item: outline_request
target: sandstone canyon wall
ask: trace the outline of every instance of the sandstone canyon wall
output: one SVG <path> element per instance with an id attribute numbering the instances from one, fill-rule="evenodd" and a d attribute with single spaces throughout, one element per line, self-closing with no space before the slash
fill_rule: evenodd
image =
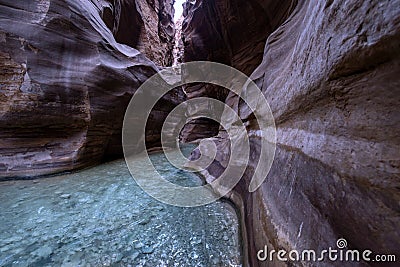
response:
<path id="1" fill-rule="evenodd" d="M 184 62 L 195 61 L 213 61 L 229 65 L 248 75 L 261 63 L 266 39 L 272 31 L 286 19 L 295 4 L 288 1 L 245 1 L 235 0 L 231 1 L 205 1 L 185 2 L 184 19 L 182 27 L 183 34 Z M 182 140 L 190 141 L 218 134 L 219 124 L 208 119 L 197 119 L 186 125 L 182 133 Z M 201 96 L 209 96 L 224 102 L 229 92 L 223 88 L 207 84 L 193 85 L 186 86 L 185 90 L 189 99 Z"/>
<path id="2" fill-rule="evenodd" d="M 173 61 L 172 48 L 173 50 L 175 29 L 173 21 L 173 0 L 104 0 L 93 2 L 99 7 L 101 16 L 107 26 L 113 34 L 117 42 L 128 45 L 137 49 L 142 52 L 151 60 L 160 66 L 171 66 Z"/>
<path id="3" fill-rule="evenodd" d="M 121 131 L 123 116 L 127 105 L 133 93 L 147 78 L 156 73 L 160 66 L 172 64 L 172 51 L 174 30 L 172 21 L 173 13 L 172 1 L 112 0 L 108 1 L 74 0 L 38 0 L 20 1 L 2 0 L 0 8 L 0 87 L 0 177 L 39 175 L 74 169 L 98 163 L 106 156 L 121 155 Z M 157 130 L 163 121 L 163 116 L 178 103 L 182 101 L 183 93 L 177 90 L 163 98 L 149 130 L 149 143 L 156 146 L 159 136 Z M 143 54 L 132 47 L 138 48 Z"/>
<path id="4" fill-rule="evenodd" d="M 218 0 L 214 1 L 200 0 L 186 6 L 183 30 L 186 60 L 209 60 L 228 64 L 250 75 L 264 94 L 272 109 L 277 129 L 277 150 L 270 173 L 257 191 L 249 193 L 248 186 L 260 152 L 260 139 L 255 133 L 254 117 L 235 95 L 227 95 L 217 87 L 200 85 L 192 91 L 195 95 L 223 99 L 239 113 L 242 120 L 249 125 L 251 152 L 251 162 L 243 177 L 230 197 L 241 207 L 246 228 L 248 260 L 252 266 L 286 266 L 283 262 L 260 262 L 255 254 L 266 245 L 271 249 L 321 250 L 336 246 L 337 238 L 346 238 L 349 248 L 362 250 L 369 249 L 377 253 L 400 255 L 400 135 L 400 12 L 400 1 L 344 1 L 340 0 L 316 1 L 280 1 L 262 0 L 236 1 Z M 203 174 L 212 180 L 223 172 L 229 153 L 229 141 L 224 131 L 220 130 L 214 141 L 218 148 L 216 160 Z M 297 265 L 313 266 L 346 265 L 353 266 L 365 263 L 333 262 L 301 262 Z M 187 131 L 188 139 L 198 137 L 197 132 Z M 198 149 L 191 157 L 196 158 L 200 155 Z M 192 127 L 207 127 L 203 122 Z M 189 87 L 188 98 L 192 94 Z"/>

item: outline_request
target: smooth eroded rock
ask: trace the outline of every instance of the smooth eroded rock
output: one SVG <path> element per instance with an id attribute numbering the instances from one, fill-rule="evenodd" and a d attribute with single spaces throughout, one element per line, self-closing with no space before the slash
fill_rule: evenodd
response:
<path id="1" fill-rule="evenodd" d="M 244 176 L 230 197 L 241 206 L 247 230 L 249 260 L 252 266 L 266 266 L 268 262 L 257 261 L 256 253 L 266 245 L 271 249 L 299 250 L 336 248 L 336 240 L 343 237 L 347 240 L 348 248 L 361 250 L 369 249 L 378 254 L 400 254 L 400 208 L 399 177 L 400 139 L 399 135 L 400 115 L 400 84 L 398 74 L 400 70 L 400 4 L 395 1 L 355 1 L 283 1 L 282 6 L 291 7 L 288 14 L 280 12 L 266 14 L 266 19 L 277 22 L 277 27 L 267 38 L 260 65 L 252 72 L 251 77 L 261 89 L 269 103 L 275 118 L 277 130 L 277 150 L 271 170 L 261 187 L 253 193 L 249 193 L 248 187 L 260 153 L 260 138 L 255 134 L 257 129 L 252 112 L 237 97 L 230 95 L 226 102 L 239 113 L 242 120 L 249 125 L 251 152 L 251 160 Z M 210 57 L 206 51 L 213 51 L 213 45 L 203 39 L 201 33 L 193 36 L 192 32 L 202 32 L 203 25 L 211 25 L 216 29 L 224 24 L 218 19 L 212 19 L 208 10 L 201 11 L 201 6 L 221 3 L 219 7 L 226 13 L 232 13 L 232 1 L 200 1 L 197 8 L 192 8 L 187 15 L 201 17 L 202 22 L 198 29 L 194 23 L 188 25 L 193 28 L 188 37 L 203 50 L 208 60 L 219 60 L 220 54 Z M 226 134 L 221 130 L 218 137 L 214 139 L 218 148 L 217 158 L 204 174 L 212 180 L 223 172 L 230 151 Z M 236 34 L 244 36 L 253 30 L 252 26 L 238 32 L 224 27 L 224 34 L 220 38 Z M 232 59 L 240 55 L 238 51 L 227 64 L 246 70 L 246 65 Z M 326 264 L 340 266 L 351 263 L 326 261 Z M 263 1 L 263 6 L 273 5 L 278 1 Z M 197 150 L 192 158 L 199 157 Z M 213 93 L 205 95 L 217 98 Z M 188 48 L 188 55 L 194 51 Z"/>
<path id="2" fill-rule="evenodd" d="M 23 176 L 31 176 L 75 169 L 100 162 L 105 157 L 122 156 L 121 133 L 123 117 L 126 107 L 136 89 L 160 68 L 132 46 L 149 47 L 155 40 L 144 41 L 144 30 L 139 33 L 131 30 L 144 25 L 153 29 L 149 22 L 159 25 L 158 34 L 164 34 L 166 39 L 159 46 L 159 53 L 165 53 L 165 60 L 173 49 L 167 48 L 173 44 L 168 36 L 174 36 L 170 29 L 171 11 L 170 2 L 157 3 L 149 3 L 142 1 L 79 1 L 71 0 L 65 1 L 49 0 L 12 1 L 4 0 L 0 7 L 0 130 L 0 177 Z M 154 113 L 153 122 L 148 129 L 153 132 L 152 144 L 158 143 L 160 128 L 167 112 L 182 101 L 183 93 L 177 89 L 164 97 L 161 101 L 162 110 Z M 148 17 L 144 8 L 140 12 L 132 8 L 142 6 L 153 7 L 152 17 Z M 153 59 L 159 62 L 160 56 L 154 55 Z M 135 20 L 143 20 L 138 25 Z"/>

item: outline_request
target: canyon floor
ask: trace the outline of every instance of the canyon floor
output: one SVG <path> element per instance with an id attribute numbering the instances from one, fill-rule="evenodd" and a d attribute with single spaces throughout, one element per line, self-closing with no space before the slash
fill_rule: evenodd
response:
<path id="1" fill-rule="evenodd" d="M 133 180 L 123 158 L 78 172 L 35 180 L 13 181 L 0 183 L 0 266 L 183 266 L 242 266 L 242 252 L 239 222 L 234 208 L 228 202 L 218 201 L 208 205 L 194 208 L 181 208 L 161 203 L 146 194 Z M 187 186 L 194 186 L 202 183 L 199 177 L 172 167 L 161 153 L 157 153 L 150 156 L 163 176 L 172 182 Z"/>

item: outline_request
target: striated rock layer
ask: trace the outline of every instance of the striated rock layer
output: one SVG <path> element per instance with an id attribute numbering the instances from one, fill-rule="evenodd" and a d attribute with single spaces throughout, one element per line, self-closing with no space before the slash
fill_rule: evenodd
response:
<path id="1" fill-rule="evenodd" d="M 400 79 L 400 2 L 387 0 L 379 1 L 310 1 L 246 1 L 246 7 L 237 1 L 213 1 L 201 0 L 187 7 L 184 30 L 186 60 L 205 59 L 229 64 L 251 75 L 266 97 L 274 114 L 277 130 L 277 150 L 272 168 L 261 187 L 253 193 L 248 193 L 248 186 L 260 152 L 259 136 L 252 134 L 250 138 L 252 160 L 244 176 L 230 196 L 241 208 L 246 228 L 248 260 L 252 266 L 278 266 L 287 264 L 276 260 L 272 263 L 258 261 L 256 253 L 266 245 L 270 250 L 313 249 L 319 252 L 330 247 L 335 248 L 337 238 L 346 238 L 349 248 L 362 250 L 369 249 L 376 253 L 400 255 Z M 229 141 L 224 132 L 220 131 L 218 137 L 213 138 L 218 148 L 216 160 L 203 175 L 212 180 L 224 171 L 229 153 Z M 234 96 L 229 95 L 226 102 L 239 113 L 242 120 L 248 123 L 248 129 L 251 134 L 257 129 L 248 108 Z M 220 93 L 215 87 L 195 94 L 219 98 Z M 325 261 L 323 265 L 357 265 L 362 263 Z M 263 50 L 257 50 L 257 44 L 263 44 L 263 38 L 269 35 Z M 299 262 L 295 265 L 315 266 L 315 262 Z M 262 22 L 257 28 L 248 21 Z M 192 156 L 196 159 L 199 155 L 198 149 Z"/>
<path id="2" fill-rule="evenodd" d="M 123 116 L 127 105 L 133 93 L 144 81 L 159 69 L 156 65 L 133 47 L 138 47 L 151 55 L 158 64 L 167 65 L 171 63 L 173 30 L 171 30 L 172 10 L 171 1 L 144 2 L 129 0 L 113 1 L 67 0 L 41 0 L 19 1 L 3 0 L 0 9 L 0 148 L 0 177 L 39 175 L 74 169 L 100 162 L 106 156 L 121 155 L 121 132 Z M 156 146 L 159 130 L 166 115 L 184 96 L 182 91 L 177 90 L 165 96 L 153 116 L 152 124 L 148 127 L 150 144 Z M 154 29 L 149 23 L 158 24 L 158 35 L 148 32 L 149 28 Z M 159 46 L 157 55 L 149 50 L 155 42 Z"/>
<path id="3" fill-rule="evenodd" d="M 237 0 L 227 1 L 223 0 L 211 1 L 198 0 L 194 2 L 186 2 L 184 6 L 184 20 L 182 26 L 184 50 L 184 61 L 214 61 L 229 65 L 248 75 L 261 63 L 266 39 L 272 31 L 286 19 L 294 4 L 289 1 L 271 1 L 253 0 L 245 1 Z M 218 123 L 208 120 L 198 119 L 187 125 L 182 134 L 182 140 L 190 141 L 218 134 Z M 209 96 L 225 102 L 228 92 L 223 88 L 207 84 L 202 85 L 186 86 L 185 91 L 189 99 L 201 96 Z"/>
<path id="4" fill-rule="evenodd" d="M 150 59 L 160 66 L 171 66 L 173 62 L 173 56 L 172 51 L 174 43 L 174 39 L 175 29 L 173 21 L 173 16 L 174 12 L 173 5 L 173 0 L 101 0 L 103 1 L 92 1 L 100 10 L 100 14 L 107 26 L 114 35 L 117 42 L 136 48 L 143 53 Z"/>

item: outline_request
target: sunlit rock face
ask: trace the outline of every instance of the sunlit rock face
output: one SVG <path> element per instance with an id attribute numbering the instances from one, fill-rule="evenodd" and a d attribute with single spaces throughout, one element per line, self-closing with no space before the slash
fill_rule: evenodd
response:
<path id="1" fill-rule="evenodd" d="M 111 4 L 105 1 L 73 0 L 64 1 L 52 0 L 41 0 L 19 1 L 3 0 L 0 9 L 0 140 L 0 177 L 38 175 L 73 169 L 97 163 L 107 156 L 121 155 L 121 132 L 123 116 L 127 105 L 133 93 L 144 81 L 158 70 L 157 66 L 143 54 L 131 47 L 137 47 L 146 52 L 156 37 L 147 31 L 150 22 L 157 24 L 160 53 L 167 53 L 171 31 L 170 24 L 172 8 L 169 1 L 152 3 L 136 1 L 115 1 Z M 163 109 L 171 108 L 182 101 L 183 93 L 176 90 L 162 100 L 168 105 L 162 105 Z M 163 110 L 155 115 L 150 129 L 155 133 L 163 121 L 163 117 L 168 111 Z M 167 65 L 173 61 L 167 56 L 161 61 L 161 55 L 155 54 L 152 58 L 161 65 Z M 139 10 L 139 6 L 153 6 L 157 15 L 147 16 L 145 8 Z M 161 45 L 161 35 L 166 38 Z"/>
<path id="2" fill-rule="evenodd" d="M 186 12 L 186 59 L 205 59 L 229 64 L 247 73 L 251 70 L 251 77 L 261 89 L 270 104 L 277 127 L 277 149 L 272 169 L 261 187 L 253 193 L 249 193 L 248 186 L 260 152 L 260 139 L 254 134 L 250 139 L 252 160 L 243 178 L 234 190 L 232 197 L 242 208 L 247 230 L 249 261 L 254 266 L 263 266 L 268 264 L 257 260 L 256 253 L 266 245 L 271 249 L 313 249 L 320 251 L 329 247 L 336 248 L 336 240 L 343 237 L 347 240 L 349 248 L 362 250 L 369 249 L 376 253 L 399 254 L 400 242 L 400 194 L 399 190 L 400 126 L 400 80 L 400 5 L 397 1 L 247 1 L 249 8 L 258 3 L 257 12 L 248 13 L 244 7 L 237 11 L 236 1 L 210 1 L 202 0 L 189 7 Z M 217 159 L 204 174 L 211 178 L 219 175 L 224 169 L 229 151 L 227 136 L 222 132 L 214 139 L 218 147 Z M 256 45 L 244 46 L 244 50 L 231 48 L 227 44 L 252 42 L 249 36 L 269 34 L 265 44 L 260 37 L 261 51 L 260 62 L 249 59 L 260 53 L 251 50 Z M 242 121 L 249 122 L 248 131 L 256 130 L 248 109 L 233 96 L 229 96 L 227 102 L 240 114 Z M 240 24 L 251 18 L 266 21 L 261 28 Z M 218 98 L 216 90 L 204 91 L 198 94 Z M 211 38 L 220 39 L 214 43 L 223 43 L 226 49 L 217 49 Z M 342 266 L 345 262 L 327 262 L 327 264 Z M 237 16 L 227 17 L 220 14 L 230 14 L 237 12 Z M 243 26 L 229 27 L 229 23 L 236 23 Z M 261 18 L 257 13 L 265 10 Z M 219 30 L 220 34 L 208 34 Z M 265 27 L 273 31 L 270 35 Z M 198 150 L 193 157 L 198 157 Z M 200 54 L 194 53 L 197 48 Z"/>
<path id="3" fill-rule="evenodd" d="M 175 43 L 173 51 L 174 59 L 173 65 L 177 65 L 183 62 L 183 56 L 184 50 L 182 36 L 182 24 L 184 18 L 182 14 L 181 16 L 175 23 Z"/>
<path id="4" fill-rule="evenodd" d="M 105 0 L 101 1 L 93 1 L 101 10 L 101 15 L 107 26 L 112 32 L 117 42 L 125 44 L 136 48 L 157 64 L 161 66 L 168 66 L 172 65 L 173 59 L 172 51 L 174 43 L 174 39 L 175 29 L 173 21 L 173 0 Z"/>

